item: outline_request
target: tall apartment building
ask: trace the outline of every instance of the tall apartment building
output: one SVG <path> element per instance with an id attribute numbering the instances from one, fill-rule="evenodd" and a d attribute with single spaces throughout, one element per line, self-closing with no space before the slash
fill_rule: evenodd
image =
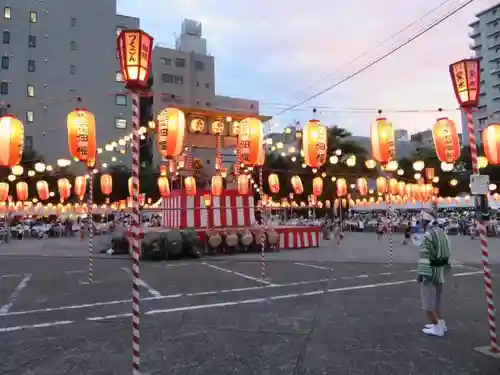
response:
<path id="1" fill-rule="evenodd" d="M 122 28 L 139 28 L 139 19 L 116 14 L 116 0 L 22 0 L 0 0 L 0 30 L 2 37 L 0 48 L 1 61 L 0 78 L 0 102 L 11 105 L 10 112 L 25 123 L 25 146 L 36 150 L 51 162 L 59 158 L 69 158 L 67 142 L 66 115 L 77 106 L 85 107 L 96 116 L 98 148 L 109 142 L 114 141 L 131 131 L 131 106 L 122 83 L 116 53 L 116 35 Z M 111 153 L 103 153 L 101 161 L 111 158 Z M 82 103 L 78 104 L 77 97 L 81 97 Z"/>
<path id="2" fill-rule="evenodd" d="M 475 15 L 476 19 L 468 25 L 473 29 L 469 32 L 469 36 L 472 40 L 470 47 L 476 57 L 480 59 L 481 70 L 480 75 L 480 95 L 478 111 L 473 114 L 473 117 L 477 132 L 476 137 L 480 141 L 480 132 L 487 126 L 491 119 L 500 116 L 500 3 Z M 464 114 L 462 114 L 462 131 L 464 144 L 468 144 L 469 140 L 467 129 L 467 124 Z"/>

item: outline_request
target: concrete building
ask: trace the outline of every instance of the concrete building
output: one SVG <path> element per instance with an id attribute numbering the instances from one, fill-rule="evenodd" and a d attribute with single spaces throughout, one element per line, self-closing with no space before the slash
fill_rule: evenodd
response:
<path id="1" fill-rule="evenodd" d="M 432 149 L 434 148 L 434 142 L 433 137 L 432 130 L 428 129 L 421 131 L 411 135 L 410 140 L 414 143 L 419 147 L 427 148 Z"/>
<path id="2" fill-rule="evenodd" d="M 407 130 L 405 129 L 395 129 L 394 134 L 395 132 L 395 138 L 396 140 L 405 141 L 409 141 L 409 134 Z"/>
<path id="3" fill-rule="evenodd" d="M 131 131 L 131 106 L 121 81 L 116 53 L 116 35 L 122 28 L 139 28 L 139 19 L 116 14 L 116 0 L 54 0 L 32 1 L 0 0 L 0 28 L 2 33 L 0 83 L 0 101 L 11 106 L 10 112 L 25 123 L 25 147 L 34 149 L 45 156 L 47 161 L 52 162 L 59 158 L 69 158 L 67 142 L 66 116 L 75 107 L 82 106 L 90 110 L 96 117 L 98 147 L 102 147 L 108 142 L 114 141 Z M 101 162 L 111 158 L 111 153 L 102 153 Z M 77 96 L 82 98 L 81 105 L 76 101 Z"/>
<path id="4" fill-rule="evenodd" d="M 479 134 L 489 122 L 489 117 L 496 117 L 500 115 L 500 3 L 482 11 L 475 15 L 476 19 L 468 25 L 471 29 L 469 36 L 472 40 L 470 47 L 474 55 L 480 59 L 481 68 L 480 77 L 480 95 L 478 111 L 473 114 L 473 118 L 478 133 L 476 136 L 479 142 Z M 462 115 L 462 131 L 464 143 L 468 144 L 467 124 L 464 115 Z"/>

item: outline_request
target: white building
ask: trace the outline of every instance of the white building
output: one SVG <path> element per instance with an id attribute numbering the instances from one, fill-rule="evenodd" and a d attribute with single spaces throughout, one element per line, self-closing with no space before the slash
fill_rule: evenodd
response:
<path id="1" fill-rule="evenodd" d="M 69 158 L 67 142 L 66 115 L 78 105 L 77 96 L 82 98 L 81 106 L 95 114 L 97 125 L 97 142 L 98 148 L 131 132 L 131 111 L 129 98 L 123 94 L 124 89 L 119 72 L 119 65 L 116 56 L 116 35 L 122 28 L 139 28 L 139 19 L 116 14 L 116 0 L 45 0 L 41 1 L 15 0 L 0 0 L 0 29 L 2 33 L 0 83 L 0 101 L 4 106 L 11 105 L 10 112 L 25 123 L 25 146 L 36 150 L 51 162 L 59 158 Z M 111 153 L 103 153 L 101 162 L 111 158 Z"/>

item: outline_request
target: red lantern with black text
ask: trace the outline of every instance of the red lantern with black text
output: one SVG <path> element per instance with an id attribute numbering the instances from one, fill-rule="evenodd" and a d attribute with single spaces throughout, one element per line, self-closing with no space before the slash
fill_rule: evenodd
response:
<path id="1" fill-rule="evenodd" d="M 480 64 L 479 59 L 464 59 L 450 65 L 449 69 L 455 94 L 458 101 L 461 107 L 473 107 L 478 105 L 480 88 L 479 86 L 480 68 Z"/>
<path id="2" fill-rule="evenodd" d="M 163 197 L 168 197 L 170 194 L 170 190 L 169 181 L 167 177 L 165 176 L 160 176 L 157 181 L 160 194 Z"/>
<path id="3" fill-rule="evenodd" d="M 291 177 L 291 183 L 294 193 L 299 195 L 303 193 L 304 189 L 303 190 L 303 185 L 300 177 L 296 175 Z"/>
<path id="4" fill-rule="evenodd" d="M 196 196 L 197 189 L 196 188 L 196 182 L 194 177 L 190 176 L 189 177 L 185 177 L 184 182 L 186 195 L 189 196 Z"/>
<path id="5" fill-rule="evenodd" d="M 23 181 L 16 183 L 16 189 L 17 199 L 20 201 L 26 201 L 28 198 L 28 184 L 25 182 L 21 182 Z"/>
<path id="6" fill-rule="evenodd" d="M 150 73 L 153 42 L 153 38 L 142 30 L 125 29 L 120 32 L 117 38 L 117 43 L 118 57 L 120 65 L 120 69 L 126 87 L 134 91 L 146 90 L 148 86 L 148 81 Z"/>
<path id="7" fill-rule="evenodd" d="M 497 165 L 500 164 L 500 124 L 491 124 L 482 132 L 482 140 L 484 151 L 489 163 L 493 165 Z"/>
<path id="8" fill-rule="evenodd" d="M 378 193 L 383 194 L 387 193 L 388 189 L 387 188 L 387 182 L 386 178 L 382 177 L 378 177 L 376 180 L 376 184 Z"/>
<path id="9" fill-rule="evenodd" d="M 223 180 L 222 176 L 216 175 L 217 176 L 213 176 L 211 180 L 211 192 L 213 196 L 221 196 L 223 188 Z"/>
<path id="10" fill-rule="evenodd" d="M 112 192 L 112 176 L 108 174 L 102 174 L 100 180 L 100 184 L 102 193 L 107 196 L 111 194 Z"/>
<path id="11" fill-rule="evenodd" d="M 325 164 L 327 156 L 327 127 L 323 125 L 317 120 L 311 120 L 306 125 L 303 132 L 302 141 L 302 148 L 304 156 L 304 161 L 306 165 L 312 168 L 318 168 Z"/>
<path id="12" fill-rule="evenodd" d="M 85 176 L 76 176 L 75 179 L 74 191 L 76 196 L 78 197 L 82 197 L 84 196 L 86 192 L 87 182 Z"/>
<path id="13" fill-rule="evenodd" d="M 0 166 L 13 166 L 18 165 L 21 159 L 24 148 L 24 126 L 22 122 L 12 115 L 6 115 L 0 118 Z"/>
<path id="14" fill-rule="evenodd" d="M 345 196 L 347 193 L 347 184 L 345 179 L 344 178 L 340 178 L 336 180 L 337 194 L 340 197 Z"/>
<path id="15" fill-rule="evenodd" d="M 316 197 L 318 197 L 322 194 L 323 190 L 323 179 L 320 177 L 315 177 L 313 180 L 313 192 Z"/>
<path id="16" fill-rule="evenodd" d="M 72 157 L 80 161 L 93 164 L 96 154 L 96 123 L 94 115 L 86 109 L 77 108 L 67 115 L 67 127 L 69 151 Z"/>
<path id="17" fill-rule="evenodd" d="M 273 173 L 268 176 L 268 182 L 270 191 L 275 194 L 278 193 L 280 188 L 279 179 L 277 175 Z"/>
<path id="18" fill-rule="evenodd" d="M 0 182 L 0 201 L 7 201 L 9 194 L 9 184 L 4 182 Z"/>
<path id="19" fill-rule="evenodd" d="M 447 118 L 439 118 L 433 128 L 433 139 L 437 157 L 442 162 L 449 163 L 453 163 L 460 157 L 460 143 L 455 123 Z"/>
<path id="20" fill-rule="evenodd" d="M 184 150 L 184 141 L 186 130 L 186 121 L 184 112 L 179 109 L 172 107 L 168 107 L 160 112 L 157 117 L 158 130 L 157 137 L 157 143 L 158 149 L 161 155 L 166 158 L 175 157 L 181 155 Z"/>
<path id="21" fill-rule="evenodd" d="M 377 118 L 371 125 L 370 133 L 372 153 L 374 159 L 381 164 L 388 164 L 395 156 L 396 149 L 395 148 L 395 133 L 392 124 L 385 118 Z"/>
<path id="22" fill-rule="evenodd" d="M 36 186 L 38 196 L 40 200 L 44 201 L 48 199 L 49 197 L 49 189 L 47 181 L 41 180 L 42 181 L 37 181 Z"/>
<path id="23" fill-rule="evenodd" d="M 250 166 L 259 165 L 259 158 L 263 149 L 263 134 L 262 123 L 260 119 L 253 117 L 248 117 L 240 122 L 239 152 L 241 163 Z"/>
<path id="24" fill-rule="evenodd" d="M 248 194 L 249 190 L 249 176 L 245 174 L 242 174 L 237 177 L 237 184 L 238 194 L 243 195 L 244 195 Z"/>
<path id="25" fill-rule="evenodd" d="M 69 180 L 66 178 L 62 178 L 58 180 L 58 189 L 61 200 L 65 200 L 69 198 L 71 194 L 71 186 Z"/>
<path id="26" fill-rule="evenodd" d="M 368 184 L 366 178 L 365 178 L 362 177 L 357 179 L 357 187 L 360 194 L 360 195 L 364 196 L 368 194 Z"/>

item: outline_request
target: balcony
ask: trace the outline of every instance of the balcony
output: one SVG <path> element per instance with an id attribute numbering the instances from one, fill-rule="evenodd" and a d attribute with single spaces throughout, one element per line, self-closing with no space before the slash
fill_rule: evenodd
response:
<path id="1" fill-rule="evenodd" d="M 500 73 L 500 68 L 495 68 L 490 70 L 490 74 L 496 74 Z"/>
<path id="2" fill-rule="evenodd" d="M 482 34 L 481 33 L 478 29 L 474 30 L 473 30 L 468 33 L 469 37 L 469 38 L 474 39 L 478 36 Z"/>
<path id="3" fill-rule="evenodd" d="M 469 46 L 471 50 L 475 50 L 481 48 L 482 46 L 481 42 L 479 41 L 474 41 L 469 44 Z"/>
<path id="4" fill-rule="evenodd" d="M 496 40 L 498 41 L 494 41 L 491 45 L 489 45 L 488 49 L 492 49 L 499 48 L 500 46 L 500 40 Z"/>

